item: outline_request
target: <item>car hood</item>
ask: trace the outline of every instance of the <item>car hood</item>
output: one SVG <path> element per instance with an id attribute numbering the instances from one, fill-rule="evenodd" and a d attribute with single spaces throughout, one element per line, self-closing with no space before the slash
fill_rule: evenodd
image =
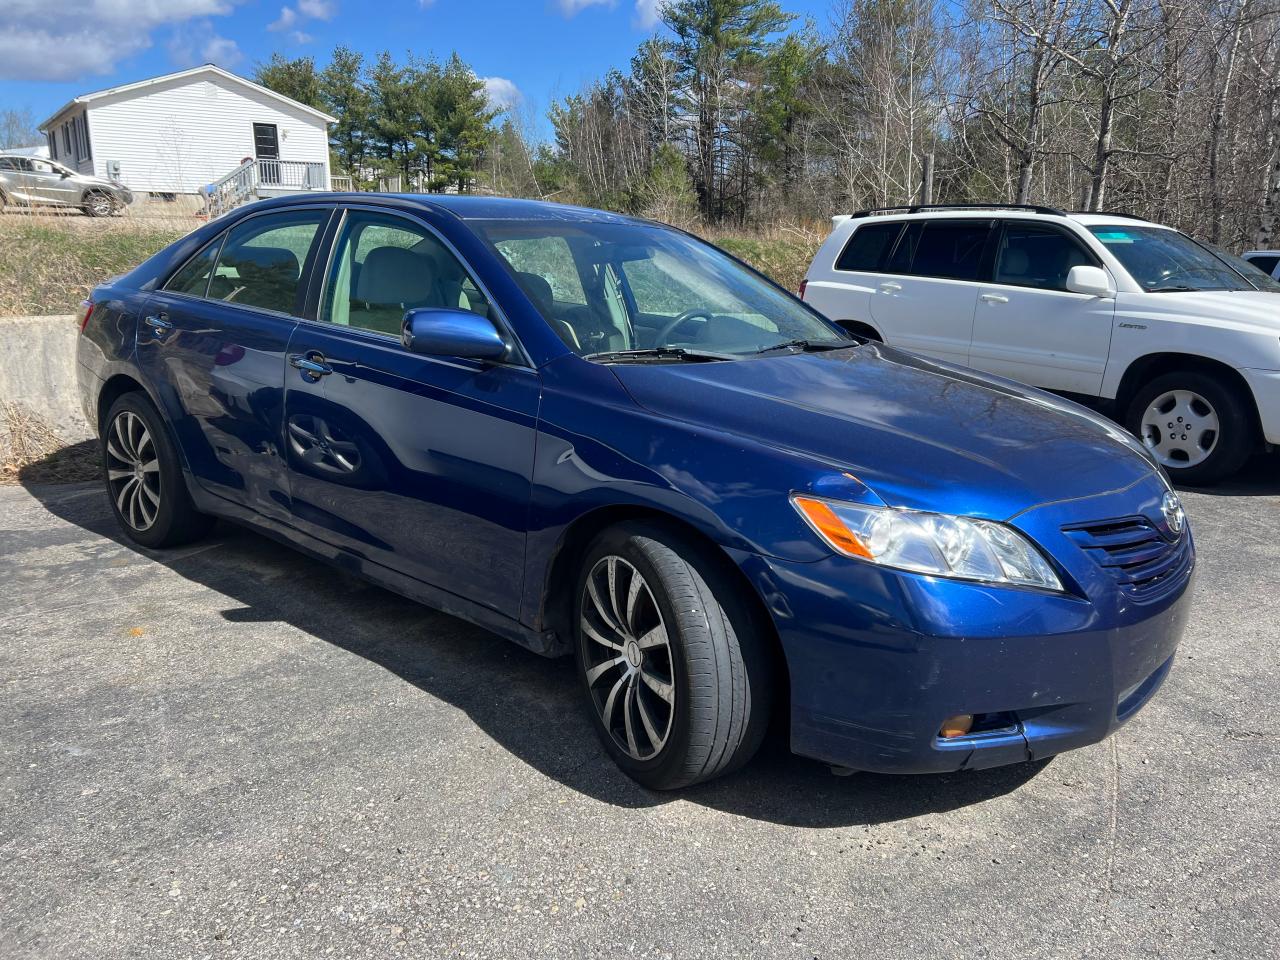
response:
<path id="1" fill-rule="evenodd" d="M 72 179 L 77 183 L 87 186 L 93 186 L 102 187 L 117 191 L 120 191 L 128 189 L 122 184 L 105 178 L 83 174 L 75 174 Z"/>
<path id="2" fill-rule="evenodd" d="M 738 361 L 673 364 L 616 364 L 612 369 L 638 404 L 659 415 L 729 432 L 775 447 L 787 449 L 856 477 L 889 505 L 1003 520 L 1045 503 L 1087 497 L 1121 489 L 1153 476 L 1156 469 L 1139 444 L 1117 426 L 1085 408 L 1034 389 L 883 346 L 870 344 L 843 350 Z"/>
<path id="3" fill-rule="evenodd" d="M 1280 293 L 1260 291 L 1204 291 L 1196 292 L 1143 294 L 1143 307 L 1150 307 L 1154 300 L 1163 315 L 1172 315 L 1214 320 L 1235 328 L 1261 331 L 1280 335 Z"/>

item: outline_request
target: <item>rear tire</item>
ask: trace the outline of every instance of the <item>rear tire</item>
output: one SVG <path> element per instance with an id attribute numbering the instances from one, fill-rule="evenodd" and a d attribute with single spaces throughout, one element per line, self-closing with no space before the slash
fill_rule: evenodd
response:
<path id="1" fill-rule="evenodd" d="M 641 784 L 655 790 L 676 789 L 724 775 L 745 764 L 757 751 L 768 724 L 772 695 L 768 639 L 751 607 L 709 550 L 653 523 L 626 523 L 603 532 L 586 553 L 578 579 L 575 619 L 579 672 L 597 733 L 618 766 Z"/>
<path id="2" fill-rule="evenodd" d="M 1213 484 L 1235 473 L 1244 465 L 1256 446 L 1257 431 L 1252 402 L 1237 386 L 1211 374 L 1195 371 L 1176 371 L 1157 377 L 1139 389 L 1130 402 L 1124 424 L 1160 462 L 1173 482 L 1191 485 Z"/>
<path id="3" fill-rule="evenodd" d="M 195 509 L 189 494 L 177 452 L 164 422 L 150 401 L 142 393 L 132 392 L 116 398 L 105 419 L 100 440 L 104 479 L 112 509 L 126 536 L 142 546 L 155 549 L 179 546 L 204 537 L 213 519 Z"/>

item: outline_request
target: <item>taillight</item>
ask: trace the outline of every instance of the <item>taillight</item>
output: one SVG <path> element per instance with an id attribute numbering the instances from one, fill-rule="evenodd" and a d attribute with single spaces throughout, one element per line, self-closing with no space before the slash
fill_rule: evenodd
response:
<path id="1" fill-rule="evenodd" d="M 78 317 L 79 330 L 82 334 L 86 328 L 94 307 L 93 301 L 88 300 L 81 301 Z"/>
<path id="2" fill-rule="evenodd" d="M 807 279 L 802 279 L 799 285 L 798 294 L 800 299 L 804 300 L 807 287 Z"/>

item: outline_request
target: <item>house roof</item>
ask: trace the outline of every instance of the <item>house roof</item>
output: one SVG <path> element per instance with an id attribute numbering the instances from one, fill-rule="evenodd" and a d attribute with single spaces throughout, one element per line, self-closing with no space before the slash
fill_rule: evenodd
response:
<path id="1" fill-rule="evenodd" d="M 197 67 L 82 95 L 74 98 L 38 126 L 41 131 L 46 131 L 67 112 L 75 107 L 85 105 L 102 98 L 139 91 L 144 91 L 159 84 L 178 79 L 194 78 L 204 74 L 211 74 L 238 85 L 246 87 L 312 115 L 329 123 L 336 123 L 336 118 L 308 105 L 299 102 L 212 64 L 205 64 Z"/>

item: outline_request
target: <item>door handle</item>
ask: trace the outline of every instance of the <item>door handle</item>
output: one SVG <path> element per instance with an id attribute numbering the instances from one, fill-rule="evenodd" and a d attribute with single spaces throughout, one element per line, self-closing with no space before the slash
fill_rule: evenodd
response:
<path id="1" fill-rule="evenodd" d="M 879 285 L 879 289 L 883 292 L 890 293 L 898 292 L 902 290 L 902 285 L 895 282 L 884 282 Z"/>
<path id="2" fill-rule="evenodd" d="M 325 362 L 321 354 L 314 352 L 305 355 L 301 354 L 290 355 L 288 359 L 290 364 L 301 371 L 307 377 L 314 381 L 333 372 L 332 368 Z"/>
<path id="3" fill-rule="evenodd" d="M 1009 298 L 1007 296 L 993 293 L 985 293 L 980 295 L 980 299 L 985 302 L 990 303 L 1004 304 L 1009 302 Z"/>
<path id="4" fill-rule="evenodd" d="M 163 331 L 173 329 L 173 323 L 169 320 L 165 314 L 155 315 L 147 316 L 144 321 L 147 325 L 158 331 Z"/>

